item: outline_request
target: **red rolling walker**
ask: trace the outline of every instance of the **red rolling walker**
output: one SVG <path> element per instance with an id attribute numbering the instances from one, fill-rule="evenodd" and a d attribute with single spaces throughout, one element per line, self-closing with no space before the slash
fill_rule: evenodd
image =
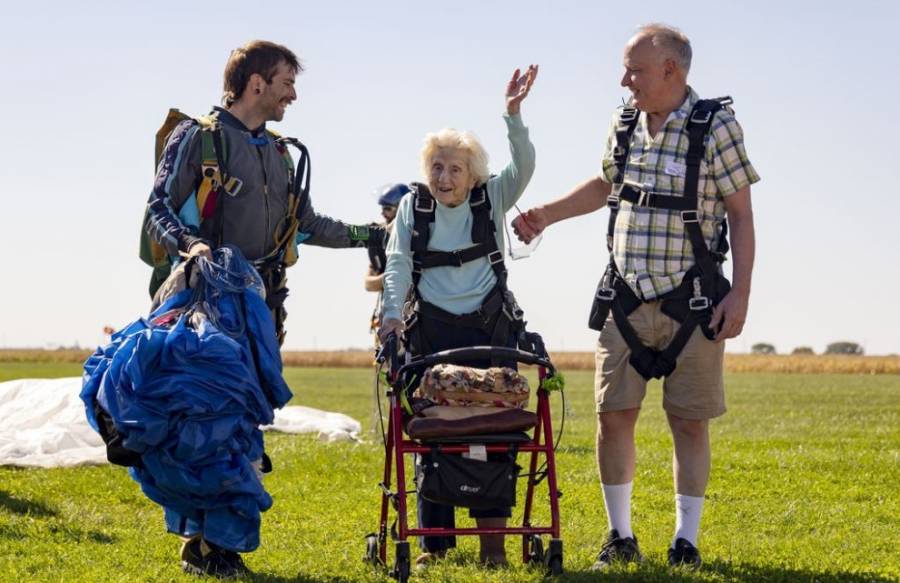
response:
<path id="1" fill-rule="evenodd" d="M 425 536 L 460 536 L 490 534 L 521 535 L 523 540 L 522 554 L 523 562 L 544 566 L 550 574 L 561 574 L 563 569 L 563 550 L 560 536 L 559 493 L 557 481 L 549 399 L 550 392 L 545 386 L 545 380 L 555 375 L 556 371 L 545 352 L 541 355 L 517 349 L 485 346 L 455 349 L 417 357 L 398 367 L 395 338 L 390 338 L 377 357 L 381 364 L 390 357 L 388 401 L 389 415 L 385 441 L 385 462 L 383 480 L 379 485 L 382 491 L 379 527 L 377 533 L 366 535 L 366 553 L 364 560 L 375 565 L 387 565 L 388 533 L 395 544 L 394 563 L 388 574 L 402 583 L 409 581 L 411 558 L 408 537 Z M 400 393 L 403 389 L 403 372 L 440 364 L 490 358 L 538 366 L 539 385 L 537 391 L 537 421 L 531 436 L 521 434 L 522 438 L 507 442 L 498 442 L 489 435 L 455 438 L 453 444 L 440 444 L 440 453 L 456 454 L 470 451 L 470 445 L 482 445 L 487 453 L 508 452 L 513 442 L 520 453 L 530 453 L 528 473 L 518 476 L 527 479 L 522 527 L 496 528 L 409 528 L 407 517 L 407 494 L 416 492 L 407 490 L 404 455 L 430 453 L 434 444 L 404 438 Z M 531 515 L 536 487 L 546 477 L 551 520 L 549 526 L 531 525 Z M 396 511 L 396 522 L 389 528 L 389 507 Z M 538 470 L 538 457 L 541 453 L 545 458 L 545 471 Z M 541 535 L 551 535 L 545 551 Z"/>

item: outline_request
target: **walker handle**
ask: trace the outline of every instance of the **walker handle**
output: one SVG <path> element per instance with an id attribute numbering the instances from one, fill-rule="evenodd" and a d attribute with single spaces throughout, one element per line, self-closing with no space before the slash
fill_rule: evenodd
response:
<path id="1" fill-rule="evenodd" d="M 376 356 L 376 362 L 381 363 L 388 362 L 389 370 L 393 376 L 395 372 L 398 372 L 399 365 L 398 348 L 398 338 L 396 333 L 391 333 L 383 343 Z"/>
<path id="2" fill-rule="evenodd" d="M 512 360 L 525 364 L 542 366 L 549 370 L 549 376 L 555 375 L 555 368 L 548 358 L 542 357 L 532 353 L 517 349 L 505 347 L 485 346 L 474 346 L 443 351 L 415 358 L 401 367 L 397 374 L 399 375 L 409 369 L 421 367 L 428 367 L 436 364 L 453 363 L 470 360 L 494 359 L 499 360 Z"/>

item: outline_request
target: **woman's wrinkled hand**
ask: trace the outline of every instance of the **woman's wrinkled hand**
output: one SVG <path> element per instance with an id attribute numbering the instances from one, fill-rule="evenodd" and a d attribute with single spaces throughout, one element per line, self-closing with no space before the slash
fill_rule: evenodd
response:
<path id="1" fill-rule="evenodd" d="M 383 321 L 378 333 L 380 340 L 384 343 L 392 334 L 396 334 L 398 337 L 402 334 L 404 327 L 403 323 L 400 319 L 392 318 Z"/>

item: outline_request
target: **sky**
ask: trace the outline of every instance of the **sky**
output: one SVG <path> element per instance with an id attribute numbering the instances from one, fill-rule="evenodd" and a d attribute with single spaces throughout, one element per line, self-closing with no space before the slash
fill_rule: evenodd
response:
<path id="1" fill-rule="evenodd" d="M 5 115 L 0 151 L 0 347 L 97 346 L 105 324 L 118 328 L 147 313 L 149 269 L 137 257 L 140 222 L 153 179 L 153 138 L 170 106 L 200 116 L 220 100 L 222 71 L 230 50 L 257 37 L 285 44 L 299 55 L 307 68 L 297 81 L 298 99 L 273 129 L 304 141 L 312 154 L 312 201 L 317 211 L 356 224 L 378 219 L 375 188 L 388 182 L 419 180 L 418 156 L 424 134 L 447 126 L 475 131 L 489 152 L 492 170 L 498 173 L 510 159 L 502 118 L 505 84 L 515 68 L 539 63 L 541 72 L 521 111 L 537 153 L 536 172 L 519 204 L 522 209 L 558 198 L 598 172 L 608 119 L 627 92 L 620 85 L 623 46 L 640 23 L 665 22 L 681 28 L 691 39 L 694 56 L 689 82 L 703 96 L 732 95 L 751 161 L 763 179 L 752 188 L 758 250 L 748 318 L 743 334 L 726 345 L 729 352 L 747 352 L 755 342 L 770 342 L 782 353 L 806 345 L 820 352 L 832 340 L 858 341 L 869 354 L 900 353 L 900 254 L 895 226 L 900 212 L 896 155 L 900 85 L 900 3 L 863 0 L 851 3 L 646 1 L 634 4 L 560 1 L 338 2 L 247 3 L 222 0 L 215 2 L 32 2 L 9 5 L 0 24 L 0 104 Z M 511 284 L 532 328 L 543 335 L 551 350 L 593 350 L 597 335 L 586 324 L 592 294 L 606 262 L 606 209 L 550 227 L 532 258 L 509 263 Z M 286 349 L 338 349 L 369 346 L 368 320 L 376 297 L 362 289 L 368 261 L 364 251 L 302 247 L 299 263 L 290 270 Z"/>

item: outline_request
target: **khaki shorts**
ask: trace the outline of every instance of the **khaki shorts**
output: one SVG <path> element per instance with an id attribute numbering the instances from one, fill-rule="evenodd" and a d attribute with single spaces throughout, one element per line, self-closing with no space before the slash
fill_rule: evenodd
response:
<path id="1" fill-rule="evenodd" d="M 724 342 L 716 343 L 709 341 L 697 327 L 678 357 L 676 369 L 663 382 L 663 407 L 667 412 L 686 419 L 708 419 L 725 414 L 723 370 Z M 598 412 L 626 410 L 640 407 L 646 392 L 646 381 L 628 362 L 631 352 L 610 314 L 600 335 L 596 356 L 595 395 Z M 644 303 L 629 316 L 629 321 L 644 345 L 659 350 L 665 348 L 679 328 L 679 324 L 661 311 L 661 301 Z"/>

